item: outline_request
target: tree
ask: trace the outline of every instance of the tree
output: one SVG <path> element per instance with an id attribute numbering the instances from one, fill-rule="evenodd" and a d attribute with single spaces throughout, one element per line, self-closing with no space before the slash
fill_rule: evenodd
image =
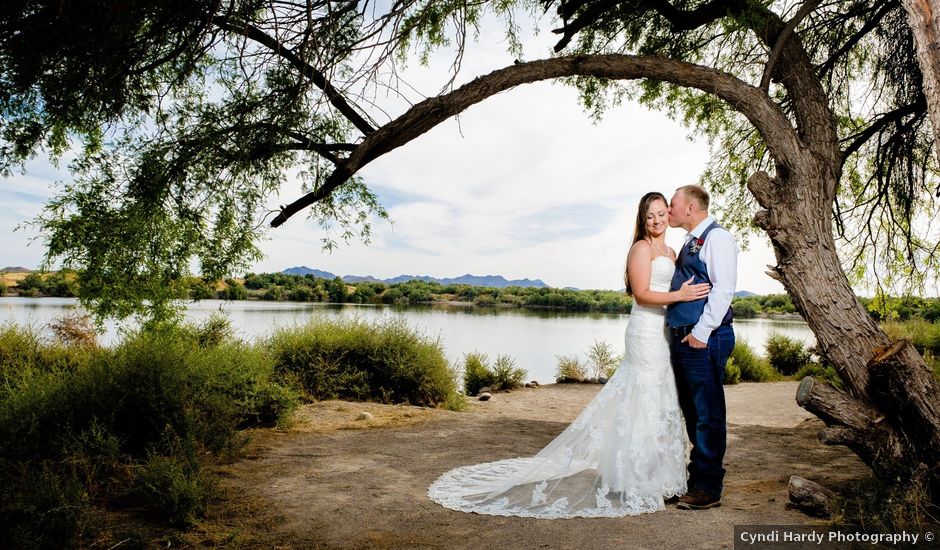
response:
<path id="1" fill-rule="evenodd" d="M 930 118 L 934 132 L 935 152 L 940 158 L 940 99 L 940 3 L 936 0 L 904 0 L 903 4 L 906 11 L 914 39 L 920 69 L 923 76 L 924 89 Z"/>
<path id="2" fill-rule="evenodd" d="M 771 269 L 817 336 L 817 352 L 838 369 L 848 392 L 806 379 L 797 399 L 827 422 L 824 440 L 850 446 L 884 479 L 936 485 L 940 448 L 940 407 L 936 385 L 918 353 L 908 344 L 892 345 L 855 297 L 851 283 L 866 278 L 887 287 L 905 278 L 915 286 L 937 273 L 939 240 L 925 222 L 936 214 L 937 170 L 926 120 L 928 106 L 911 30 L 900 0 L 844 0 L 765 3 L 757 0 L 603 0 L 527 1 L 401 0 L 382 13 L 369 3 L 320 1 L 143 4 L 105 12 L 111 5 L 22 1 L 0 7 L 0 90 L 5 166 L 13 167 L 43 144 L 54 153 L 64 150 L 70 137 L 83 145 L 76 178 L 50 206 L 41 222 L 48 234 L 49 257 L 81 268 L 81 293 L 104 313 L 125 314 L 138 308 L 145 296 L 158 308 L 195 256 L 210 279 L 245 264 L 257 255 L 259 205 L 280 185 L 287 167 L 302 167 L 308 192 L 282 208 L 270 222 L 275 228 L 303 209 L 344 238 L 368 234 L 368 217 L 386 215 L 357 173 L 362 167 L 485 98 L 526 83 L 559 78 L 579 87 L 585 106 L 599 116 L 608 104 L 627 97 L 666 110 L 713 140 L 713 161 L 702 182 L 724 199 L 726 220 L 743 229 L 750 218 L 771 240 L 778 262 Z M 519 11 L 554 13 L 559 56 L 511 65 L 419 103 L 380 124 L 381 113 L 361 97 L 382 82 L 383 68 L 417 44 L 424 60 L 429 49 L 455 39 L 459 50 L 487 7 L 504 16 L 512 48 Z"/>
<path id="3" fill-rule="evenodd" d="M 337 276 L 332 280 L 327 283 L 326 288 L 329 297 L 329 301 L 333 303 L 343 303 L 347 302 L 348 293 L 346 285 L 341 278 Z"/>

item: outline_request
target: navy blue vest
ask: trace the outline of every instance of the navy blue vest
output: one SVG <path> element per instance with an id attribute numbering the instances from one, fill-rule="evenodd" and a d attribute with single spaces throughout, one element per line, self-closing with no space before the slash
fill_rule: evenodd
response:
<path id="1" fill-rule="evenodd" d="M 697 243 L 703 243 L 712 229 L 720 227 L 716 222 L 712 222 L 703 232 L 699 238 L 692 237 L 680 251 L 676 261 L 674 274 L 670 290 L 678 290 L 684 282 L 693 277 L 692 285 L 704 282 L 711 283 L 706 266 L 697 251 L 702 247 Z M 707 297 L 700 300 L 685 302 L 676 302 L 667 307 L 666 319 L 668 326 L 677 327 L 696 324 L 702 315 L 707 301 Z M 722 324 L 730 323 L 732 319 L 732 312 L 730 306 L 723 319 Z M 693 244 L 698 248 L 694 253 L 692 252 Z"/>

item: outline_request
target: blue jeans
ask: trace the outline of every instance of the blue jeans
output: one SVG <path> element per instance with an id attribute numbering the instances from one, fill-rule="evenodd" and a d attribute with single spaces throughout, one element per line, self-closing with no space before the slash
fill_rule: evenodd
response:
<path id="1" fill-rule="evenodd" d="M 676 379 L 679 402 L 685 419 L 687 432 L 692 445 L 688 470 L 689 475 L 688 484 L 689 490 L 699 489 L 720 498 L 725 471 L 722 465 L 727 439 L 726 412 L 723 385 L 726 363 L 735 345 L 735 336 L 731 325 L 721 325 L 713 331 L 705 349 L 695 349 L 675 338 L 671 341 L 671 360 Z"/>

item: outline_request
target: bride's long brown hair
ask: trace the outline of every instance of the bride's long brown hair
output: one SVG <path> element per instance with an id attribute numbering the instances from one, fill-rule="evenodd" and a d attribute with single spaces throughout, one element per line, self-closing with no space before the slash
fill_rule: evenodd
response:
<path id="1" fill-rule="evenodd" d="M 663 194 L 658 192 L 649 192 L 642 197 L 638 207 L 634 237 L 627 254 L 627 264 L 625 267 L 624 276 L 625 290 L 627 294 L 632 296 L 632 290 L 630 286 L 628 273 L 629 259 L 629 252 L 635 243 L 646 238 L 648 234 L 646 228 L 646 217 L 649 211 L 651 203 L 654 201 L 659 200 L 668 206 L 668 202 Z"/>

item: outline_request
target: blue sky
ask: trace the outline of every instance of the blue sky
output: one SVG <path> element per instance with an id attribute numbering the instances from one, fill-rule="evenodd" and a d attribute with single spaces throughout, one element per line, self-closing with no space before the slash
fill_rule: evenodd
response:
<path id="1" fill-rule="evenodd" d="M 279 229 L 270 231 L 262 247 L 266 258 L 254 266 L 254 271 L 276 271 L 300 264 L 341 274 L 372 275 L 384 278 L 409 273 L 451 278 L 465 273 L 539 279 L 555 287 L 619 289 L 639 196 L 656 189 L 670 197 L 675 187 L 696 181 L 709 157 L 705 143 L 687 139 L 688 131 L 664 115 L 629 103 L 611 109 L 600 122 L 594 123 L 578 104 L 576 90 L 558 83 L 544 82 L 523 86 L 491 98 L 367 166 L 361 173 L 389 212 L 394 223 L 376 222 L 371 246 L 355 242 L 328 253 L 321 251 L 321 230 L 316 223 L 299 214 Z M 35 232 L 28 228 L 13 233 L 13 228 L 36 215 L 52 193 L 53 181 L 67 179 L 67 172 L 40 158 L 29 164 L 26 175 L 13 175 L 0 190 L 0 264 L 36 267 L 44 251 L 38 241 L 28 245 Z M 752 238 L 750 249 L 739 258 L 739 288 L 761 293 L 783 291 L 780 285 L 762 273 L 775 260 L 764 238 Z M 457 84 L 513 62 L 497 37 L 484 35 L 468 51 Z M 410 66 L 400 71 L 400 76 L 423 94 L 435 94 L 447 79 L 451 53 L 442 50 L 432 57 L 430 67 Z M 552 36 L 529 37 L 525 59 L 547 57 Z M 408 108 L 404 99 L 390 96 L 375 98 L 393 116 Z M 301 195 L 299 184 L 291 183 L 269 205 L 287 204 Z M 675 246 L 681 243 L 683 232 L 672 229 L 667 240 Z M 408 99 L 416 102 L 423 98 L 414 92 Z"/>

